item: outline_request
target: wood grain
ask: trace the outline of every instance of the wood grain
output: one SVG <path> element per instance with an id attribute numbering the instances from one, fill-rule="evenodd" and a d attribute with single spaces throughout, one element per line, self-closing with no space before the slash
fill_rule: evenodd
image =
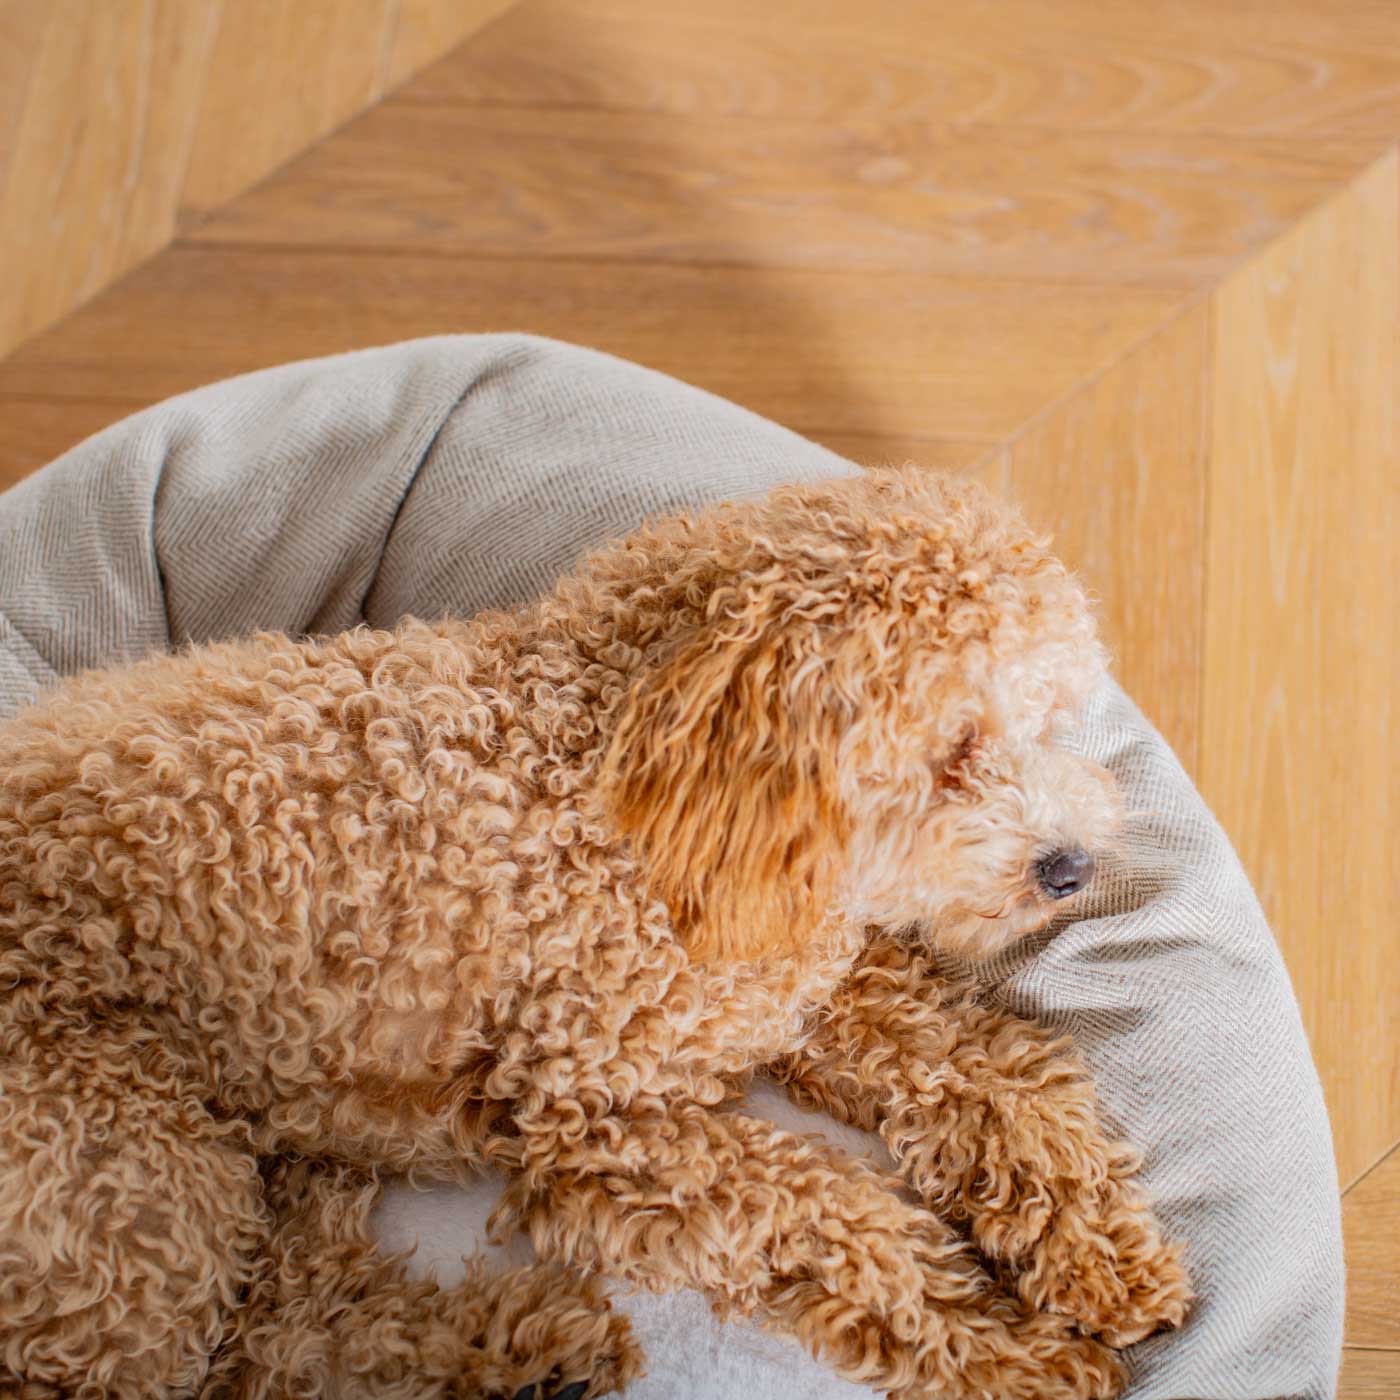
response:
<path id="1" fill-rule="evenodd" d="M 1346 1247 L 1348 1298 L 1346 1337 L 1349 1346 L 1400 1348 L 1400 1228 L 1400 1147 L 1346 1193 L 1343 1203 L 1343 1225 Z"/>
<path id="2" fill-rule="evenodd" d="M 1205 519 L 1209 317 L 1199 304 L 1022 433 L 1006 453 L 1006 486 L 1034 522 L 1054 532 L 1057 550 L 1101 600 L 1101 622 L 1118 678 L 1175 749 L 1188 769 L 1196 768 L 1202 667 L 1202 578 L 1199 566 L 1204 541 Z"/>
<path id="3" fill-rule="evenodd" d="M 5 189 L 9 169 L 19 145 L 18 134 L 36 58 L 49 17 L 48 12 L 26 0 L 0 0 L 0 193 Z"/>
<path id="4" fill-rule="evenodd" d="M 914 270 L 939 274 L 1197 286 L 1276 235 L 1381 152 L 1377 142 L 1225 141 L 1197 136 L 1075 133 L 941 125 L 915 119 L 836 122 L 580 111 L 561 122 L 558 112 L 518 106 L 477 108 L 385 104 L 349 125 L 296 165 L 208 220 L 195 236 L 212 241 L 435 250 L 472 254 Z M 471 62 L 471 46 L 449 62 Z"/>
<path id="5" fill-rule="evenodd" d="M 476 32 L 508 10 L 518 0 L 389 0 L 394 7 L 392 26 L 381 90 L 387 93 L 424 66 L 446 53 L 468 35 Z"/>
<path id="6" fill-rule="evenodd" d="M 913 6 L 902 0 L 817 4 L 807 0 L 710 0 L 704 5 L 657 4 L 652 0 L 530 0 L 481 37 L 466 62 L 437 65 L 414 83 L 413 100 L 515 103 L 524 100 L 548 106 L 853 120 L 875 115 L 1023 125 L 1068 131 L 1177 131 L 1222 135 L 1367 136 L 1390 140 L 1400 131 L 1400 27 L 1387 0 L 1331 0 L 1326 4 L 1254 0 L 1222 6 L 1218 0 L 1178 0 L 1170 6 L 1103 4 L 1098 0 L 1006 0 L 979 5 L 943 0 Z"/>
<path id="7" fill-rule="evenodd" d="M 503 0 L 176 0 L 0 0 L 0 266 L 5 270 L 4 295 L 0 297 L 0 354 L 68 311 L 170 240 L 182 210 L 185 221 L 254 181 L 382 94 L 385 87 L 503 11 Z"/>
<path id="8" fill-rule="evenodd" d="M 396 10 L 390 0 L 240 0 L 219 5 L 212 63 L 200 97 L 193 145 L 181 199 L 181 216 L 187 219 L 222 203 L 368 105 L 381 91 L 386 47 L 391 43 Z"/>
<path id="9" fill-rule="evenodd" d="M 1400 169 L 1393 152 L 1221 288 L 1212 299 L 1214 346 L 1201 784 L 1251 872 L 1292 972 L 1331 1112 L 1341 1180 L 1351 1182 L 1400 1136 L 1400 964 L 1387 937 L 1400 888 L 1395 832 L 1400 824 L 1400 763 L 1394 698 L 1400 662 L 1400 611 L 1393 546 L 1400 527 L 1400 493 L 1395 386 L 1400 380 Z"/>
<path id="10" fill-rule="evenodd" d="M 440 332 L 525 330 L 583 342 L 654 366 L 731 398 L 797 429 L 928 437 L 996 437 L 1008 434 L 1041 406 L 1148 333 L 1178 299 L 1174 293 L 1146 288 L 1089 287 L 850 273 L 314 253 L 177 247 L 93 303 L 80 318 L 43 334 L 0 367 L 0 395 L 53 396 L 155 399 L 225 375 L 281 361 Z"/>
<path id="11" fill-rule="evenodd" d="M 842 456 L 863 466 L 914 465 L 936 470 L 951 471 L 984 479 L 992 472 L 999 470 L 1000 451 L 996 440 L 927 438 L 818 430 L 807 433 L 809 437 Z"/>
<path id="12" fill-rule="evenodd" d="M 1341 1371 L 1336 1400 L 1393 1400 L 1400 1395 L 1400 1351 L 1374 1350 L 1362 1350 L 1348 1346 L 1343 1349 Z"/>
<path id="13" fill-rule="evenodd" d="M 515 0 L 217 0 L 217 27 L 207 81 L 201 91 L 195 133 L 180 201 L 180 218 L 186 226 L 239 193 L 379 99 L 395 85 L 509 8 Z"/>
<path id="14" fill-rule="evenodd" d="M 175 205 L 189 138 L 189 115 L 206 65 L 209 34 L 209 6 L 161 0 L 139 5 L 96 5 L 80 0 L 55 0 L 18 35 L 27 45 L 28 72 L 21 111 L 11 114 L 10 154 L 0 195 L 0 262 L 6 267 L 5 296 L 0 299 L 0 351 L 92 295 L 125 268 L 159 248 L 173 233 Z"/>

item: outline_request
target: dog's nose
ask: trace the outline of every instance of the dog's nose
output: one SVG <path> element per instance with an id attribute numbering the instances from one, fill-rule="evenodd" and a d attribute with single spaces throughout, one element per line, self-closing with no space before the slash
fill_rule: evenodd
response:
<path id="1" fill-rule="evenodd" d="M 1042 888 L 1051 899 L 1064 899 L 1076 893 L 1087 885 L 1093 876 L 1095 865 L 1093 857 L 1082 848 L 1076 847 L 1048 855 L 1040 864 L 1036 875 Z"/>

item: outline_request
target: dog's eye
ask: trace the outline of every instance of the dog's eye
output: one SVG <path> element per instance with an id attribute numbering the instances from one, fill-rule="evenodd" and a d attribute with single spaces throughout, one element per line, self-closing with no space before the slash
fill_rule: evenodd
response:
<path id="1" fill-rule="evenodd" d="M 955 766 L 972 762 L 976 757 L 978 750 L 978 737 L 976 729 L 969 727 L 960 739 L 947 760 L 948 766 Z"/>
<path id="2" fill-rule="evenodd" d="M 939 781 L 941 788 L 954 789 L 963 786 L 978 757 L 978 737 L 975 729 L 969 728 L 954 747 L 944 758 L 939 766 Z"/>

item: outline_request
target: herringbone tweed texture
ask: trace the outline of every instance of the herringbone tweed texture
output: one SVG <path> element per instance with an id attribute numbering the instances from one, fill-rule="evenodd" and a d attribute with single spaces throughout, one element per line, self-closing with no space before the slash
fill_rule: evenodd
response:
<path id="1" fill-rule="evenodd" d="M 850 464 L 774 425 L 689 387 L 598 354 L 522 336 L 440 338 L 267 371 L 185 395 L 114 426 L 0 498 L 0 716 L 61 675 L 146 651 L 268 627 L 304 632 L 510 604 L 541 592 L 583 549 L 659 511 L 855 470 Z M 1135 1400 L 1332 1396 L 1341 1336 L 1342 1288 L 1339 1211 L 1328 1124 L 1296 1007 L 1278 952 L 1230 845 L 1160 737 L 1115 687 L 1095 701 L 1083 745 L 1116 771 L 1136 816 L 1122 857 L 1106 867 L 1082 916 L 980 971 L 990 996 L 1071 1031 L 1094 1068 L 1107 1113 L 1146 1154 L 1148 1184 L 1172 1233 L 1184 1238 L 1201 1301 L 1184 1332 L 1147 1341 L 1135 1354 Z M 652 1364 L 638 1398 L 859 1396 L 785 1341 L 714 1322 L 694 1296 L 629 1301 Z M 471 1247 L 496 1187 L 484 1182 L 476 1195 L 391 1193 L 379 1217 L 387 1240 L 424 1239 L 423 1258 L 447 1263 Z M 872 1144 L 827 1124 L 831 1136 L 867 1151 Z M 770 1093 L 757 1102 L 792 1120 Z"/>

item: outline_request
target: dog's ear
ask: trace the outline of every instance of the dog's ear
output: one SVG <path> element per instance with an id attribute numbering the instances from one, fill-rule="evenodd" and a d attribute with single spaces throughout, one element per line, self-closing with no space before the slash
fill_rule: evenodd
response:
<path id="1" fill-rule="evenodd" d="M 613 819 L 632 839 L 653 891 L 663 898 L 693 959 L 742 962 L 796 947 L 823 916 L 841 872 L 848 827 L 836 779 L 842 708 L 827 688 L 814 625 L 736 619 L 706 622 L 671 658 L 641 678 L 626 701 L 603 764 L 603 791 Z"/>

